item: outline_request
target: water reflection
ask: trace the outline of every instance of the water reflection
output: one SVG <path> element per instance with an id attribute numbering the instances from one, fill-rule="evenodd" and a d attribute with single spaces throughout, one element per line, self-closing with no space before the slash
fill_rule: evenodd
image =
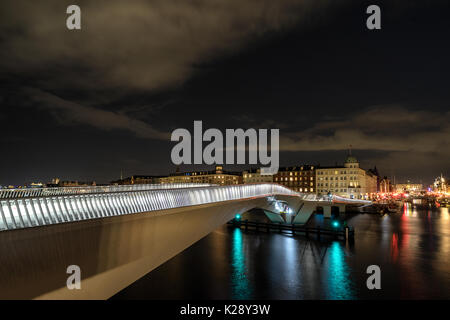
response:
<path id="1" fill-rule="evenodd" d="M 349 225 L 354 226 L 356 231 L 355 242 L 351 244 L 323 239 L 319 242 L 316 238 L 293 237 L 280 233 L 248 232 L 223 226 L 123 291 L 121 297 L 159 299 L 163 298 L 236 299 L 397 299 L 401 298 L 416 299 L 448 299 L 450 295 L 450 216 L 448 208 L 430 209 L 412 208 L 410 204 L 406 204 L 400 212 L 384 216 L 367 214 L 346 216 Z M 368 265 L 378 264 L 382 271 L 382 290 L 368 290 L 366 285 Z M 321 214 L 313 219 L 319 224 L 328 222 Z"/>
<path id="2" fill-rule="evenodd" d="M 250 299 L 252 295 L 251 290 L 247 276 L 247 272 L 246 261 L 243 247 L 244 245 L 242 237 L 242 232 L 238 227 L 232 231 L 231 265 L 232 266 L 231 275 L 231 279 L 232 299 Z"/>
<path id="3" fill-rule="evenodd" d="M 328 290 L 326 290 L 327 295 L 327 299 L 354 299 L 353 283 L 350 276 L 349 267 L 346 262 L 344 249 L 340 243 L 336 241 L 332 242 L 328 251 L 327 283 Z"/>
<path id="4" fill-rule="evenodd" d="M 442 208 L 441 211 L 441 218 L 444 220 L 449 220 L 450 218 L 450 217 L 449 213 L 448 208 Z"/>
<path id="5" fill-rule="evenodd" d="M 393 263 L 396 263 L 397 261 L 399 251 L 398 246 L 398 242 L 399 242 L 398 238 L 398 234 L 397 233 L 393 233 L 392 235 L 391 248 L 391 259 Z"/>
<path id="6" fill-rule="evenodd" d="M 412 214 L 412 207 L 410 203 L 406 202 L 404 204 L 403 210 L 403 214 L 406 216 L 411 216 Z"/>

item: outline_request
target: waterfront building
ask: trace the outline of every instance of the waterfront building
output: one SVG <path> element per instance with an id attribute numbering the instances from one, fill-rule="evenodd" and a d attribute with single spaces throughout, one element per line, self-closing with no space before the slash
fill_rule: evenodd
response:
<path id="1" fill-rule="evenodd" d="M 315 193 L 316 189 L 316 185 L 315 180 L 316 179 L 315 170 L 316 166 L 312 165 L 298 165 L 300 166 L 281 167 L 278 171 L 273 177 L 273 182 L 282 185 L 291 189 L 298 192 L 307 193 Z"/>
<path id="2" fill-rule="evenodd" d="M 386 176 L 380 180 L 378 190 L 376 191 L 384 193 L 388 193 L 393 191 L 392 185 L 389 179 Z"/>
<path id="3" fill-rule="evenodd" d="M 244 184 L 259 183 L 272 183 L 274 178 L 273 179 L 273 175 L 261 175 L 261 170 L 262 169 L 259 168 L 255 169 L 250 169 L 243 172 L 242 176 L 243 182 Z"/>
<path id="4" fill-rule="evenodd" d="M 377 177 L 372 171 L 361 169 L 357 159 L 349 154 L 343 166 L 319 167 L 316 170 L 316 193 L 319 195 L 324 195 L 330 193 L 340 196 L 355 199 L 371 199 L 377 191 Z"/>
<path id="5" fill-rule="evenodd" d="M 372 169 L 368 169 L 367 171 L 372 174 L 372 175 L 376 177 L 377 181 L 377 192 L 381 192 L 381 185 L 383 179 L 385 179 L 381 177 L 376 166 Z"/>
<path id="6" fill-rule="evenodd" d="M 418 184 L 410 183 L 409 181 L 406 183 L 396 184 L 395 187 L 396 192 L 402 193 L 403 192 L 419 192 L 424 190 L 422 184 Z"/>
<path id="7" fill-rule="evenodd" d="M 234 185 L 242 183 L 242 174 L 239 172 L 224 171 L 222 166 L 216 166 L 215 170 L 207 171 L 183 172 L 176 172 L 166 177 L 160 177 L 160 184 L 173 183 L 205 183 L 223 185 Z"/>
<path id="8" fill-rule="evenodd" d="M 436 192 L 440 192 L 445 193 L 449 190 L 448 183 L 448 179 L 445 179 L 442 174 L 440 176 L 436 178 L 433 184 L 433 190 Z"/>
<path id="9" fill-rule="evenodd" d="M 116 185 L 125 185 L 144 184 L 159 184 L 160 182 L 160 176 L 155 176 L 137 175 L 133 175 L 133 176 L 122 179 L 116 181 L 112 181 L 111 184 Z"/>
<path id="10" fill-rule="evenodd" d="M 33 182 L 29 184 L 29 187 L 32 188 L 40 188 L 44 187 L 44 183 L 40 182 Z"/>
<path id="11" fill-rule="evenodd" d="M 58 186 L 61 187 L 72 187 L 89 186 L 95 186 L 97 185 L 95 181 L 86 182 L 80 181 L 61 181 L 57 180 L 59 181 Z"/>

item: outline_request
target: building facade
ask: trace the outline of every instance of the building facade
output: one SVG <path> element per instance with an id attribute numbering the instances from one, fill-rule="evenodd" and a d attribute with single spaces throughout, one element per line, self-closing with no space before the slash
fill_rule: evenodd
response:
<path id="1" fill-rule="evenodd" d="M 446 193 L 450 190 L 449 185 L 448 179 L 444 178 L 445 177 L 441 174 L 439 177 L 435 178 L 435 180 L 432 187 L 433 187 L 433 191 L 442 193 Z"/>
<path id="2" fill-rule="evenodd" d="M 407 182 L 409 183 L 396 184 L 395 187 L 396 192 L 400 193 L 405 192 L 419 192 L 424 190 L 423 185 L 421 184 L 417 184 L 411 183 Z"/>
<path id="3" fill-rule="evenodd" d="M 343 166 L 325 167 L 320 167 L 316 169 L 316 193 L 319 195 L 325 195 L 329 193 L 336 195 L 353 199 L 370 199 L 377 191 L 377 178 L 374 174 L 359 167 L 359 163 L 355 157 L 349 156 Z"/>
<path id="4" fill-rule="evenodd" d="M 177 172 L 170 175 L 166 177 L 160 177 L 160 184 L 183 183 L 205 183 L 223 185 L 234 185 L 242 183 L 242 176 L 240 172 L 232 172 L 223 170 L 223 166 L 216 166 L 215 170 L 209 171 L 183 172 Z"/>
<path id="5" fill-rule="evenodd" d="M 299 166 L 283 167 L 279 168 L 278 172 L 273 177 L 273 182 L 282 185 L 291 189 L 298 192 L 307 193 L 316 193 L 316 185 L 315 181 L 316 177 L 315 172 L 316 166 L 312 165 L 301 165 Z"/>
<path id="6" fill-rule="evenodd" d="M 160 182 L 160 178 L 162 177 L 156 176 L 135 175 L 133 175 L 133 176 L 122 179 L 116 181 L 112 181 L 111 184 L 116 185 L 125 185 L 144 184 L 159 184 Z"/>
<path id="7" fill-rule="evenodd" d="M 97 185 L 95 181 L 84 182 L 82 181 L 59 181 L 58 187 L 76 187 L 91 186 L 95 186 Z"/>
<path id="8" fill-rule="evenodd" d="M 256 169 L 252 169 L 244 171 L 243 170 L 242 179 L 244 184 L 259 183 L 272 183 L 273 181 L 273 175 L 261 175 L 261 170 L 262 169 L 258 168 Z"/>
<path id="9" fill-rule="evenodd" d="M 389 179 L 386 176 L 380 180 L 378 192 L 387 193 L 392 192 L 393 190 L 392 185 Z"/>

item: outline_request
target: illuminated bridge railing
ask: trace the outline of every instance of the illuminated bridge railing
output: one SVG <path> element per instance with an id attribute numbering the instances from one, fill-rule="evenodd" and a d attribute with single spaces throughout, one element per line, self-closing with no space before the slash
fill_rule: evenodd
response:
<path id="1" fill-rule="evenodd" d="M 118 192 L 131 191 L 153 190 L 158 189 L 169 189 L 184 188 L 203 187 L 214 186 L 210 184 L 177 183 L 179 184 L 148 184 L 126 185 L 97 186 L 75 187 L 65 187 L 43 188 L 34 188 L 12 189 L 0 189 L 0 199 L 24 198 L 27 197 L 43 197 L 50 196 L 71 195 Z"/>
<path id="2" fill-rule="evenodd" d="M 278 194 L 285 195 L 302 195 L 280 185 L 270 184 L 223 186 L 213 186 L 201 187 L 196 183 L 193 188 L 174 188 L 175 184 L 170 186 L 173 188 L 139 189 L 112 191 L 94 192 L 75 194 L 65 193 L 61 195 L 46 195 L 37 196 L 23 195 L 13 198 L 0 198 L 0 231 L 11 230 L 70 222 L 146 212 L 225 201 L 274 195 Z"/>
<path id="3" fill-rule="evenodd" d="M 333 198 L 333 202 L 337 203 L 354 204 L 359 204 L 359 205 L 363 204 L 368 205 L 372 204 L 372 201 L 360 199 L 352 199 L 333 195 L 332 200 Z"/>

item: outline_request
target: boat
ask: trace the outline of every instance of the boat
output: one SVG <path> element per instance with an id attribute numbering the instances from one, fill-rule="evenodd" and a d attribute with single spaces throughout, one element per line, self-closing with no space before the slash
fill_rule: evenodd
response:
<path id="1" fill-rule="evenodd" d="M 399 210 L 400 206 L 396 203 L 392 202 L 393 203 L 388 204 L 386 208 L 389 213 L 397 213 Z"/>
<path id="2" fill-rule="evenodd" d="M 436 200 L 437 204 L 439 204 L 440 207 L 450 207 L 450 198 L 441 198 Z"/>

